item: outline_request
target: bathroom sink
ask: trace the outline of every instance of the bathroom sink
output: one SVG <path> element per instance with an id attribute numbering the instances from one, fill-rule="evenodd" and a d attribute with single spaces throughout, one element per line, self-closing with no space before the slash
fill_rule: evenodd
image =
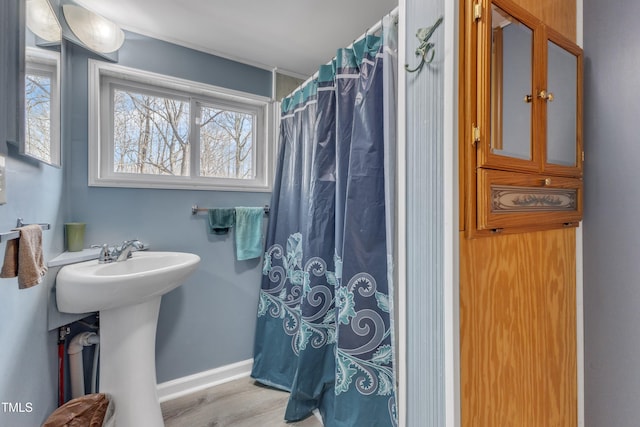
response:
<path id="1" fill-rule="evenodd" d="M 63 312 L 72 313 L 81 313 L 106 310 L 124 306 L 137 304 L 164 294 L 179 286 L 197 267 L 201 258 L 195 254 L 178 252 L 140 251 L 132 253 L 132 257 L 125 261 L 100 264 L 95 260 L 64 266 L 56 277 L 56 294 L 58 309 Z"/>
<path id="2" fill-rule="evenodd" d="M 132 257 L 124 261 L 101 264 L 96 260 L 63 266 L 56 278 L 56 297 L 59 311 L 73 313 L 100 312 L 100 328 L 99 332 L 100 348 L 99 391 L 111 395 L 117 409 L 115 424 L 119 426 L 160 427 L 164 425 L 157 393 L 155 365 L 155 342 L 158 316 L 162 295 L 180 286 L 198 266 L 201 258 L 195 254 L 176 252 L 149 252 L 132 252 Z"/>

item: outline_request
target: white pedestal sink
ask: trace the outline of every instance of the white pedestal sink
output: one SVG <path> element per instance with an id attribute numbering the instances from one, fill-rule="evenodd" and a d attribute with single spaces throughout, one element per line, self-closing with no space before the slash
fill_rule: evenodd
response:
<path id="1" fill-rule="evenodd" d="M 102 264 L 95 260 L 65 266 L 59 272 L 56 281 L 56 297 L 59 311 L 70 313 L 100 312 L 100 391 L 111 395 L 115 403 L 116 425 L 123 427 L 159 427 L 164 425 L 157 395 L 155 363 L 155 336 L 161 296 L 182 284 L 197 267 L 201 259 L 195 254 L 175 252 L 134 252 L 132 258 L 125 261 Z"/>

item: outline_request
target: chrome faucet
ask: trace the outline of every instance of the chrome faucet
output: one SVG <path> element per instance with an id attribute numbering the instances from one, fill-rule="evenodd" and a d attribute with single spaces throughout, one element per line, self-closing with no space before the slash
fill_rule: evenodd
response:
<path id="1" fill-rule="evenodd" d="M 101 264 L 124 261 L 131 257 L 131 253 L 135 250 L 145 250 L 146 248 L 144 244 L 138 240 L 128 240 L 123 242 L 120 246 L 115 247 L 111 247 L 107 244 L 99 245 L 92 245 L 93 248 L 101 248 L 101 250 L 97 261 Z"/>
<path id="2" fill-rule="evenodd" d="M 128 240 L 124 241 L 114 254 L 118 262 L 122 261 L 126 261 L 131 256 L 131 252 L 135 250 L 143 250 L 145 247 L 143 243 L 138 240 Z"/>

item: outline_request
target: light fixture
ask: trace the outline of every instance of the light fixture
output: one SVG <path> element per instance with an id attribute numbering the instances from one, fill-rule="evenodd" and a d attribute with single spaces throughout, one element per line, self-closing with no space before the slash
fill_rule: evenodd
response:
<path id="1" fill-rule="evenodd" d="M 124 33 L 118 25 L 95 13 L 74 4 L 63 4 L 63 13 L 69 27 L 75 36 L 87 47 L 95 52 L 107 54 L 115 52 L 121 47 L 124 42 Z"/>
<path id="2" fill-rule="evenodd" d="M 34 34 L 47 42 L 60 42 L 62 37 L 62 33 L 60 25 L 50 4 L 47 0 L 26 0 L 26 18 L 27 26 Z"/>

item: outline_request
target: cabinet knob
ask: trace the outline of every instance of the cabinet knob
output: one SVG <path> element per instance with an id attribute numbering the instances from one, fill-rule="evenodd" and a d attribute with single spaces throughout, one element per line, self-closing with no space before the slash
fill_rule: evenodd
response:
<path id="1" fill-rule="evenodd" d="M 544 185 L 547 186 L 551 185 L 552 183 L 552 179 L 550 178 L 545 178 L 544 181 Z"/>
<path id="2" fill-rule="evenodd" d="M 539 98 L 549 102 L 551 102 L 554 100 L 554 96 L 552 92 L 548 92 L 545 90 L 541 90 L 538 94 L 538 96 Z"/>
<path id="3" fill-rule="evenodd" d="M 526 103 L 530 103 L 534 100 L 533 99 L 532 95 L 528 94 L 524 96 L 523 101 Z"/>

